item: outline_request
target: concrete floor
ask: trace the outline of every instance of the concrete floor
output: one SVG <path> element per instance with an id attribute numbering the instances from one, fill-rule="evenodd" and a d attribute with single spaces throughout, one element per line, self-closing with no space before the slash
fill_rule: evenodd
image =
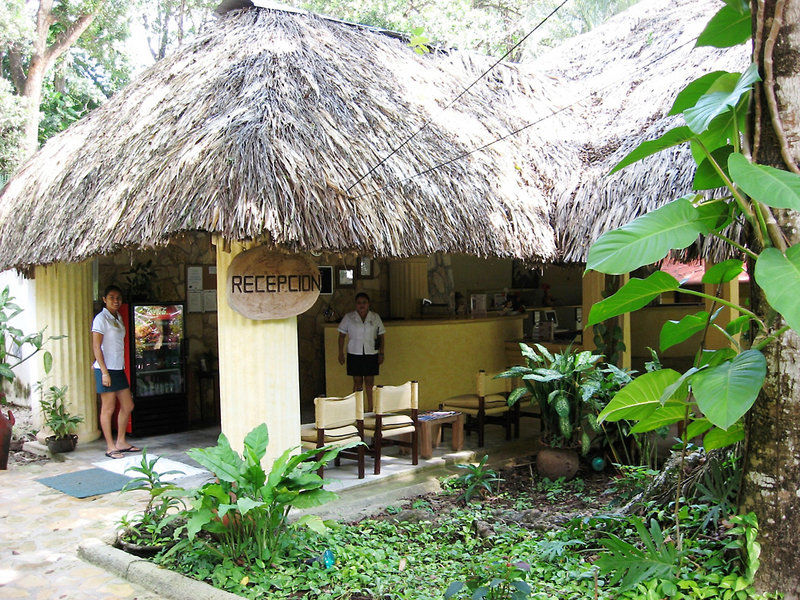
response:
<path id="1" fill-rule="evenodd" d="M 40 484 L 36 479 L 107 464 L 104 442 L 99 441 L 83 444 L 62 459 L 11 467 L 11 471 L 0 471 L 0 598 L 18 600 L 154 600 L 159 597 L 78 558 L 76 551 L 80 541 L 89 538 L 107 538 L 111 536 L 119 519 L 128 512 L 142 509 L 145 503 L 145 492 L 112 493 L 85 499 L 77 499 Z M 490 426 L 487 430 L 487 449 L 475 451 L 476 436 L 467 439 L 466 450 L 454 454 L 447 448 L 439 448 L 432 459 L 421 461 L 417 468 L 411 466 L 409 457 L 392 455 L 397 451 L 392 448 L 382 462 L 383 467 L 381 476 L 371 475 L 372 460 L 367 460 L 367 478 L 357 480 L 354 462 L 345 460 L 340 468 L 326 469 L 326 478 L 332 481 L 326 488 L 341 493 L 340 501 L 323 507 L 330 515 L 346 518 L 390 501 L 432 489 L 436 477 L 447 473 L 447 465 L 471 460 L 485 452 L 491 456 L 533 451 L 535 435 L 526 436 L 510 445 L 505 442 L 500 428 Z M 186 454 L 187 449 L 215 444 L 218 430 L 213 428 L 154 437 L 131 439 L 137 446 L 146 447 L 149 453 L 199 468 Z M 206 472 L 176 481 L 185 487 L 200 485 L 209 477 Z M 533 431 L 532 423 L 523 421 L 522 432 Z M 138 462 L 137 454 L 127 460 Z"/>

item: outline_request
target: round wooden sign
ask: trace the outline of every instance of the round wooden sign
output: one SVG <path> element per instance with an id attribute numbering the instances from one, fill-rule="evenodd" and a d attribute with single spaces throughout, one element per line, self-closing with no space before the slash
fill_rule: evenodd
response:
<path id="1" fill-rule="evenodd" d="M 317 266 L 301 255 L 289 255 L 278 253 L 265 246 L 261 246 L 238 254 L 232 261 L 227 271 L 227 300 L 230 307 L 247 318 L 258 320 L 283 319 L 303 313 L 313 305 L 319 296 L 321 287 L 321 277 Z"/>

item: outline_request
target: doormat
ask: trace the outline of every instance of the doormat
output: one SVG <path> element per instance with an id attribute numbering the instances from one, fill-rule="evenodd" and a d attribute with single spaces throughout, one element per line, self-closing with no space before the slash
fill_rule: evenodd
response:
<path id="1" fill-rule="evenodd" d="M 208 475 L 208 471 L 171 459 L 148 453 L 147 457 L 149 462 L 157 458 L 153 470 L 159 474 L 162 482 L 174 483 L 184 478 L 202 475 Z M 139 472 L 133 471 L 130 467 L 141 467 L 142 454 L 136 453 L 128 455 L 121 459 L 110 459 L 91 463 L 96 467 L 119 474 L 134 477 L 142 476 Z"/>
<path id="2" fill-rule="evenodd" d="M 80 471 L 49 477 L 37 479 L 40 483 L 66 494 L 78 498 L 83 498 L 105 494 L 121 490 L 132 478 L 99 468 L 93 468 Z"/>

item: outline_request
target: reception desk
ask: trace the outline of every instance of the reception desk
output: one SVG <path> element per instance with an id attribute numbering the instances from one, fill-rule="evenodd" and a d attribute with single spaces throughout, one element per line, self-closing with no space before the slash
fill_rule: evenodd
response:
<path id="1" fill-rule="evenodd" d="M 471 319 L 438 319 L 386 321 L 385 360 L 375 385 L 397 385 L 409 380 L 419 380 L 419 401 L 421 409 L 435 409 L 447 397 L 474 392 L 476 373 L 481 369 L 491 373 L 501 372 L 509 366 L 506 354 L 506 340 L 522 338 L 524 314 Z M 338 363 L 338 338 L 337 323 L 325 326 L 325 349 L 326 393 L 332 396 L 341 396 L 352 392 L 352 379 L 346 375 L 346 368 Z"/>

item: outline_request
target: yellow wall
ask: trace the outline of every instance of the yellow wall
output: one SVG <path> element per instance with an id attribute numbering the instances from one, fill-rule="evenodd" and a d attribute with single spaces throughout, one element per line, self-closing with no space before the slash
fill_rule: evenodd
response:
<path id="1" fill-rule="evenodd" d="M 386 322 L 385 362 L 381 367 L 381 373 L 376 379 L 376 385 L 397 385 L 409 380 L 419 380 L 419 400 L 421 409 L 434 409 L 449 396 L 475 392 L 475 375 L 480 368 L 494 374 L 509 366 L 505 350 L 505 340 L 521 338 L 523 316 L 510 316 L 480 319 Z M 337 396 L 345 395 L 352 390 L 352 378 L 347 376 L 345 367 L 338 363 L 338 332 L 335 324 L 325 328 L 326 394 Z"/>
<path id="2" fill-rule="evenodd" d="M 69 412 L 83 417 L 84 421 L 78 426 L 77 433 L 81 441 L 86 442 L 99 437 L 95 384 L 91 366 L 94 360 L 91 340 L 92 304 L 92 284 L 90 263 L 57 264 L 46 267 L 36 267 L 35 276 L 37 329 L 46 328 L 45 335 L 62 335 L 67 337 L 47 343 L 46 347 L 53 354 L 53 369 L 46 379 L 42 368 L 40 376 L 47 386 L 68 386 L 66 401 Z M 34 393 L 32 400 L 32 408 L 37 419 L 41 418 L 38 409 L 38 394 Z M 43 365 L 41 355 L 33 359 L 39 365 Z"/>
<path id="3" fill-rule="evenodd" d="M 466 294 L 470 291 L 491 290 L 500 290 L 511 287 L 512 279 L 512 261 L 508 259 L 483 258 L 460 254 L 454 254 L 450 256 L 454 286 L 456 290 Z"/>

